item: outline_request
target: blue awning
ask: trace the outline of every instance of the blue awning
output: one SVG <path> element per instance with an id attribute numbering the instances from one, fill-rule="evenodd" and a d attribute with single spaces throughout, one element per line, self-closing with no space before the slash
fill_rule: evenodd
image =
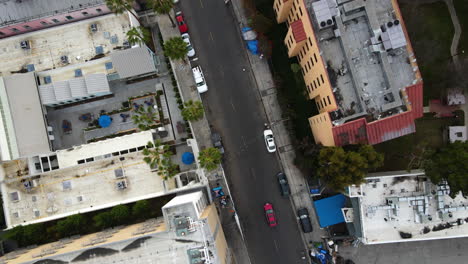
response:
<path id="1" fill-rule="evenodd" d="M 346 198 L 343 194 L 339 194 L 334 196 L 319 200 L 314 202 L 316 212 L 319 220 L 319 224 L 322 228 L 345 222 L 345 220 L 341 209 L 344 207 Z"/>

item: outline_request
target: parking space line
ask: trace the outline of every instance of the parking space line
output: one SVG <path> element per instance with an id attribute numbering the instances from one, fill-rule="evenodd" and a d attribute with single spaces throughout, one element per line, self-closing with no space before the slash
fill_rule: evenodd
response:
<path id="1" fill-rule="evenodd" d="M 212 33 L 211 31 L 210 33 L 210 37 L 213 42 L 214 40 Z"/>
<path id="2" fill-rule="evenodd" d="M 202 0 L 200 0 L 201 7 L 204 8 L 204 6 Z"/>

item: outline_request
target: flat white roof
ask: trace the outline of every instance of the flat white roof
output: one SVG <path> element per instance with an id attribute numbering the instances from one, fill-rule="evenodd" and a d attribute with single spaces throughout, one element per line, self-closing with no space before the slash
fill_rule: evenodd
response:
<path id="1" fill-rule="evenodd" d="M 366 178 L 366 183 L 361 185 L 360 189 L 351 193 L 361 192 L 361 196 L 352 199 L 359 199 L 360 218 L 364 243 L 369 244 L 389 243 L 461 237 L 468 237 L 468 200 L 459 194 L 453 199 L 448 195 L 451 189 L 446 185 L 433 185 L 426 177 L 422 171 L 411 173 L 404 172 L 392 175 L 370 177 Z"/>
<path id="2" fill-rule="evenodd" d="M 17 225 L 48 221 L 65 217 L 69 215 L 97 210 L 117 205 L 160 196 L 183 189 L 197 188 L 201 186 L 199 182 L 183 187 L 180 183 L 176 183 L 178 176 L 165 181 L 143 161 L 143 155 L 141 151 L 104 159 L 67 168 L 55 170 L 38 175 L 17 177 L 21 162 L 13 161 L 3 163 L 0 172 L 2 183 L 2 190 L 4 206 L 8 227 L 12 227 Z"/>
<path id="3" fill-rule="evenodd" d="M 56 152 L 60 169 L 77 165 L 79 160 L 93 158 L 96 160 L 112 156 L 112 153 L 119 152 L 136 148 L 147 145 L 149 141 L 153 140 L 151 131 L 144 131 L 140 132 L 127 135 L 87 144 L 85 144 L 68 149 L 60 150 Z"/>
<path id="4" fill-rule="evenodd" d="M 28 65 L 33 64 L 36 72 L 59 68 L 72 64 L 82 63 L 90 60 L 100 53 L 102 48 L 102 56 L 106 56 L 118 46 L 123 46 L 123 43 L 126 39 L 126 33 L 130 28 L 130 22 L 127 14 L 118 15 L 110 14 L 76 22 L 29 33 L 14 36 L 0 40 L 0 76 L 4 76 L 11 75 L 11 72 L 20 70 Z M 23 41 L 29 41 L 31 49 L 23 49 L 19 44 Z M 98 31 L 91 33 L 90 26 L 91 24 L 97 24 Z M 68 62 L 64 64 L 61 60 L 62 56 L 67 56 Z"/>
<path id="5" fill-rule="evenodd" d="M 3 78 L 2 94 L 4 94 L 2 101 L 8 100 L 8 105 L 3 105 L 8 108 L 7 113 L 9 116 L 3 115 L 2 119 L 4 126 L 12 126 L 12 128 L 5 127 L 1 130 L 8 130 L 8 137 L 11 142 L 16 142 L 8 146 L 12 148 L 17 148 L 17 150 L 11 150 L 15 159 L 15 151 L 21 157 L 47 153 L 50 152 L 49 141 L 46 124 L 44 118 L 38 92 L 34 73 L 26 73 L 24 74 L 17 74 Z"/>

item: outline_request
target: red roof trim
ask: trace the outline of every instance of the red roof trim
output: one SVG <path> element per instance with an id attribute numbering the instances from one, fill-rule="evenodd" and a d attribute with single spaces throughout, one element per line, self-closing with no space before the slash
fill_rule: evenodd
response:
<path id="1" fill-rule="evenodd" d="M 341 125 L 332 128 L 335 144 L 335 145 L 340 146 L 351 144 L 367 143 L 372 145 L 413 133 L 416 131 L 414 120 L 423 116 L 423 83 L 421 82 L 406 88 L 408 99 L 411 103 L 411 111 L 409 111 L 386 118 L 369 123 L 363 118 Z"/>
<path id="2" fill-rule="evenodd" d="M 296 42 L 297 43 L 302 41 L 306 39 L 307 38 L 302 21 L 300 20 L 296 20 L 295 22 L 291 23 L 290 27 L 291 27 L 294 38 Z"/>

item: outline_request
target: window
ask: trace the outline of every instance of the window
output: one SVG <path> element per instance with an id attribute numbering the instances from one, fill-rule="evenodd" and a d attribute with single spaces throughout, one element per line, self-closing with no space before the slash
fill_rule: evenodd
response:
<path id="1" fill-rule="evenodd" d="M 306 48 L 308 52 L 309 50 L 309 46 L 307 41 L 306 43 Z"/>
<path id="2" fill-rule="evenodd" d="M 14 192 L 10 193 L 10 195 L 11 201 L 16 202 L 18 202 L 20 199 L 19 193 L 17 192 Z"/>
<path id="3" fill-rule="evenodd" d="M 309 71 L 311 67 L 310 62 L 311 61 L 307 61 L 307 64 L 309 69 Z"/>
<path id="4" fill-rule="evenodd" d="M 320 86 L 320 81 L 318 77 L 317 76 L 316 82 L 317 80 L 317 86 Z"/>
<path id="5" fill-rule="evenodd" d="M 311 48 L 313 45 L 311 38 L 309 36 L 308 40 L 310 44 Z"/>
<path id="6" fill-rule="evenodd" d="M 313 86 L 315 90 L 317 87 L 316 82 L 317 81 L 313 80 Z"/>
<path id="7" fill-rule="evenodd" d="M 34 212 L 35 217 L 39 217 L 40 215 L 40 211 L 36 209 L 33 210 Z"/>
<path id="8" fill-rule="evenodd" d="M 327 106 L 326 99 L 327 98 L 323 98 L 323 103 L 326 107 Z"/>
<path id="9" fill-rule="evenodd" d="M 28 25 L 24 25 L 23 27 L 28 30 L 29 29 L 30 29 L 32 28 Z"/>
<path id="10" fill-rule="evenodd" d="M 320 76 L 322 83 L 323 84 L 324 83 L 324 79 L 322 73 Z"/>
<path id="11" fill-rule="evenodd" d="M 329 96 L 327 96 L 328 102 L 330 105 L 331 103 L 331 101 Z"/>
<path id="12" fill-rule="evenodd" d="M 307 91 L 310 93 L 311 92 L 310 85 L 305 86 L 307 87 Z"/>
<path id="13" fill-rule="evenodd" d="M 318 62 L 316 54 L 314 52 L 314 56 L 315 62 Z"/>
<path id="14" fill-rule="evenodd" d="M 42 21 L 40 22 L 42 26 L 43 24 L 44 26 L 49 24 L 45 21 Z"/>
<path id="15" fill-rule="evenodd" d="M 314 63 L 312 57 L 310 57 L 310 61 L 314 67 Z"/>
<path id="16" fill-rule="evenodd" d="M 61 22 L 57 19 L 52 19 L 52 22 L 57 23 Z"/>
<path id="17" fill-rule="evenodd" d="M 76 69 L 75 72 L 75 77 L 82 77 L 83 76 L 82 71 L 81 69 Z"/>
<path id="18" fill-rule="evenodd" d="M 298 9 L 301 17 L 302 15 L 303 17 L 303 14 L 300 6 Z"/>
<path id="19" fill-rule="evenodd" d="M 92 158 L 86 158 L 85 161 L 88 162 L 93 162 L 94 161 L 94 157 L 90 157 Z"/>
<path id="20" fill-rule="evenodd" d="M 83 12 L 81 13 L 85 16 L 88 16 L 90 14 L 87 12 Z"/>
<path id="21" fill-rule="evenodd" d="M 302 67 L 301 66 L 301 71 L 303 76 L 305 76 L 305 73 Z"/>
<path id="22" fill-rule="evenodd" d="M 67 180 L 68 181 L 64 181 L 62 182 L 62 186 L 64 191 L 71 190 L 72 188 L 72 186 L 71 181 Z"/>
<path id="23" fill-rule="evenodd" d="M 70 15 L 66 16 L 66 19 L 70 20 L 75 19 L 71 16 Z"/>
<path id="24" fill-rule="evenodd" d="M 100 13 L 101 11 L 102 13 L 102 9 L 98 8 L 95 10 Z"/>
<path id="25" fill-rule="evenodd" d="M 16 28 L 11 28 L 11 31 L 15 32 L 19 32 L 20 30 Z"/>
<path id="26" fill-rule="evenodd" d="M 108 70 L 113 69 L 113 65 L 112 62 L 106 62 L 105 65 L 106 70 Z"/>
<path id="27" fill-rule="evenodd" d="M 85 162 L 85 161 L 83 158 L 82 160 L 78 160 L 77 163 L 80 164 L 84 164 Z"/>

